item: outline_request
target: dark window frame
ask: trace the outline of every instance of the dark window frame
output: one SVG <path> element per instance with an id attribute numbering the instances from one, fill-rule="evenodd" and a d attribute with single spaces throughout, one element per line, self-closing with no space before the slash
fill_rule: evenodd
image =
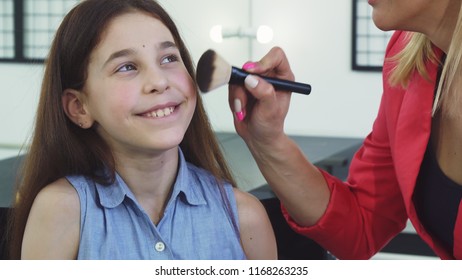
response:
<path id="1" fill-rule="evenodd" d="M 10 38 L 12 32 L 12 37 L 13 46 L 7 45 L 4 46 L 6 51 L 5 55 L 0 55 L 0 62 L 5 63 L 23 63 L 30 64 L 35 63 L 42 64 L 46 59 L 47 53 L 43 53 L 44 51 L 49 49 L 51 42 L 42 44 L 42 43 L 33 42 L 35 36 L 41 36 L 42 32 L 47 32 L 47 34 L 51 36 L 55 31 L 51 29 L 45 30 L 39 30 L 27 28 L 30 23 L 27 22 L 31 16 L 32 24 L 34 24 L 35 17 L 40 17 L 52 20 L 61 15 L 60 13 L 52 12 L 44 14 L 39 12 L 37 14 L 34 10 L 30 11 L 26 11 L 30 8 L 31 3 L 27 2 L 32 0 L 10 0 L 13 6 L 12 17 L 12 30 L 8 29 L 4 29 Z M 46 5 L 51 5 L 55 0 L 46 0 Z M 32 10 L 35 6 L 35 2 L 32 2 Z M 63 17 L 67 11 L 63 10 Z M 66 8 L 65 4 L 64 2 L 62 8 Z M 28 40 L 32 40 L 32 42 L 28 44 Z M 8 12 L 6 15 L 11 16 Z M 12 56 L 9 55 L 12 51 Z"/>
<path id="2" fill-rule="evenodd" d="M 13 4 L 13 57 L 0 57 L 0 62 L 26 63 L 43 63 L 45 59 L 35 58 L 28 58 L 25 56 L 24 39 L 25 34 L 24 29 L 24 0 L 12 0 Z"/>
<path id="3" fill-rule="evenodd" d="M 356 71 L 377 72 L 382 72 L 382 65 L 372 64 L 374 63 L 368 64 L 358 63 L 358 53 L 362 53 L 358 48 L 358 40 L 362 37 L 364 37 L 364 34 L 359 34 L 358 29 L 358 20 L 362 19 L 358 12 L 358 2 L 362 0 L 352 0 L 352 41 L 351 66 L 352 70 Z M 384 39 L 383 55 L 385 55 L 384 50 L 385 52 L 386 44 L 388 43 L 388 39 Z M 372 35 L 366 34 L 366 37 L 369 39 L 377 35 Z"/>

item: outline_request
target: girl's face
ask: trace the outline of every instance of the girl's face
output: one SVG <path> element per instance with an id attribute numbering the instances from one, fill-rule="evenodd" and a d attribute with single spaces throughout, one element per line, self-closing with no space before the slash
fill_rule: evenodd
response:
<path id="1" fill-rule="evenodd" d="M 378 28 L 385 30 L 404 30 L 421 32 L 428 35 L 437 30 L 444 21 L 446 15 L 452 14 L 453 7 L 460 8 L 460 0 L 368 0 L 368 2 L 373 8 L 373 19 Z"/>
<path id="2" fill-rule="evenodd" d="M 98 133 L 106 140 L 115 152 L 148 154 L 164 151 L 178 146 L 181 141 L 189 125 L 196 106 L 196 91 L 192 79 L 186 69 L 172 35 L 165 25 L 156 18 L 140 12 L 135 12 L 122 15 L 114 19 L 103 34 L 100 42 L 91 54 L 88 69 L 88 77 L 83 91 L 86 93 L 85 108 L 97 124 Z"/>

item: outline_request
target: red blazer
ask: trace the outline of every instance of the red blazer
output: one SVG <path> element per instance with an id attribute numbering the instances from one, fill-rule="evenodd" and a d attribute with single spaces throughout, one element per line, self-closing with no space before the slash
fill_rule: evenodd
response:
<path id="1" fill-rule="evenodd" d="M 368 259 L 380 250 L 405 227 L 408 217 L 420 236 L 435 252 L 441 259 L 452 259 L 453 257 L 434 241 L 424 229 L 417 216 L 412 198 L 416 181 L 430 135 L 431 125 L 431 115 L 438 64 L 427 63 L 427 68 L 432 82 L 427 81 L 416 72 L 412 77 L 409 86 L 405 90 L 401 87 L 392 87 L 387 83 L 393 64 L 386 61 L 383 70 L 383 94 L 377 117 L 369 134 L 351 162 L 349 176 L 345 183 L 322 171 L 331 191 L 331 198 L 326 212 L 316 225 L 309 227 L 301 227 L 294 222 L 283 207 L 284 214 L 291 227 L 300 233 L 314 240 L 337 257 L 341 259 Z M 457 218 L 454 235 L 454 254 L 457 259 L 462 259 L 462 207 L 459 207 L 459 214 Z M 405 32 L 396 32 L 390 40 L 385 57 L 390 57 L 402 50 L 406 43 Z M 443 53 L 437 50 L 438 56 Z"/>

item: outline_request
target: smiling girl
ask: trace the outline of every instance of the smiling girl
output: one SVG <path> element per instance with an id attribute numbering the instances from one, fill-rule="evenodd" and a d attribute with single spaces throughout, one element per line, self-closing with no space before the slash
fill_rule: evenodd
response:
<path id="1" fill-rule="evenodd" d="M 56 34 L 47 62 L 32 143 L 23 170 L 14 212 L 11 236 L 12 258 L 39 259 L 273 259 L 277 256 L 274 234 L 264 208 L 256 198 L 236 188 L 211 128 L 195 83 L 194 68 L 187 50 L 171 18 L 156 2 L 149 0 L 88 0 L 80 3 L 66 16 Z"/>

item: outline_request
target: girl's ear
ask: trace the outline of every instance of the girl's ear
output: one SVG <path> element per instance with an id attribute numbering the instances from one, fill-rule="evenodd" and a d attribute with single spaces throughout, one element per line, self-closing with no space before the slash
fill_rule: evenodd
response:
<path id="1" fill-rule="evenodd" d="M 62 104 L 65 112 L 69 119 L 73 122 L 80 127 L 84 129 L 90 128 L 93 124 L 94 121 L 90 113 L 85 110 L 83 99 L 83 94 L 79 91 L 71 89 L 67 89 L 63 91 L 62 100 Z"/>

